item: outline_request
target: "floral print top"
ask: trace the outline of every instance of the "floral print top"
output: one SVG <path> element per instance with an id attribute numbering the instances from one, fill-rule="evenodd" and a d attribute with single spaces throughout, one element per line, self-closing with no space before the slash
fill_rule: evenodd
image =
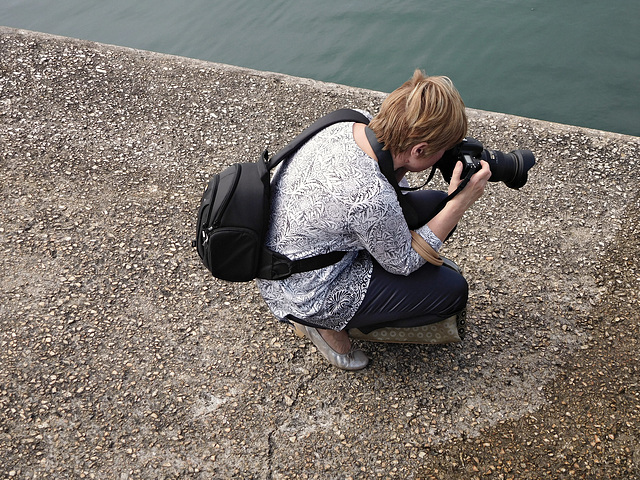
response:
<path id="1" fill-rule="evenodd" d="M 389 272 L 400 275 L 408 275 L 426 263 L 411 246 L 411 236 L 394 189 L 379 170 L 377 162 L 360 149 L 353 137 L 353 122 L 346 122 L 333 125 L 323 130 L 302 146 L 293 157 L 283 162 L 277 169 L 272 180 L 271 197 L 271 215 L 266 246 L 295 260 L 333 251 L 348 251 L 339 262 L 325 268 L 296 274 L 282 280 L 257 280 L 258 288 L 274 315 L 281 320 L 290 315 L 321 327 L 341 330 L 355 314 L 366 294 L 373 268 L 372 257 Z M 442 244 L 426 225 L 416 230 L 434 249 L 439 250 Z"/>

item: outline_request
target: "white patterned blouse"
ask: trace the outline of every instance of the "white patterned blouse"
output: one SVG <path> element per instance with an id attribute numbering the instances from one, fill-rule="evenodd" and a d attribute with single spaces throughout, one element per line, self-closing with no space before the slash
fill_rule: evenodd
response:
<path id="1" fill-rule="evenodd" d="M 282 321 L 288 314 L 318 326 L 337 330 L 343 329 L 357 311 L 366 294 L 373 268 L 372 257 L 389 272 L 406 276 L 426 263 L 411 247 L 411 234 L 405 221 L 394 189 L 379 170 L 377 163 L 358 147 L 352 135 L 353 122 L 344 122 L 328 127 L 309 140 L 293 157 L 277 168 L 272 181 L 272 211 L 266 245 L 294 260 L 333 251 L 349 251 L 339 262 L 323 269 L 295 274 L 283 280 L 257 280 L 258 287 L 271 311 Z M 439 250 L 442 244 L 426 225 L 416 230 L 434 249 Z"/>

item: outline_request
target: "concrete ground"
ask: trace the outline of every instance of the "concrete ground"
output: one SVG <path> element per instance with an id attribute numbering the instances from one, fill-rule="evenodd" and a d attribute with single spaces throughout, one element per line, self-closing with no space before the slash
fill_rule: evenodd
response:
<path id="1" fill-rule="evenodd" d="M 464 220 L 443 252 L 461 265 L 470 284 L 469 329 L 465 342 L 442 347 L 360 343 L 372 360 L 367 370 L 349 373 L 328 366 L 308 341 L 302 340 L 273 318 L 252 283 L 234 284 L 211 279 L 190 245 L 200 196 L 208 177 L 238 159 L 255 159 L 266 145 L 274 152 L 314 119 L 338 107 L 357 107 L 376 112 L 383 93 L 7 28 L 0 30 L 0 478 L 208 479 L 213 478 L 396 478 L 435 479 L 640 478 L 639 298 L 640 200 L 638 177 L 639 138 L 469 109 L 470 134 L 494 150 L 531 149 L 538 160 L 527 185 L 517 192 L 495 182 Z"/>

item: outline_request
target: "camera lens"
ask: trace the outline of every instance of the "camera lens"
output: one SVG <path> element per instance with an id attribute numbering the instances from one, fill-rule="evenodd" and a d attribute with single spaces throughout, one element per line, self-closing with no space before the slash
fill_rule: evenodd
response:
<path id="1" fill-rule="evenodd" d="M 509 188 L 518 189 L 525 185 L 528 179 L 528 172 L 535 164 L 535 158 L 531 150 L 514 150 L 508 154 L 500 151 L 484 149 L 482 143 L 471 137 L 466 137 L 461 143 L 446 151 L 442 157 L 435 165 L 441 172 L 446 182 L 450 183 L 453 171 L 457 162 L 461 161 L 472 173 L 480 168 L 479 160 L 485 160 L 489 165 L 491 173 L 490 182 L 504 182 Z"/>
<path id="2" fill-rule="evenodd" d="M 488 162 L 492 174 L 490 180 L 492 182 L 504 182 L 509 188 L 518 189 L 525 185 L 528 179 L 528 172 L 535 164 L 535 158 L 532 152 L 528 150 L 515 150 L 508 153 L 504 153 L 500 151 L 489 150 L 485 149 L 481 154 L 481 158 Z"/>

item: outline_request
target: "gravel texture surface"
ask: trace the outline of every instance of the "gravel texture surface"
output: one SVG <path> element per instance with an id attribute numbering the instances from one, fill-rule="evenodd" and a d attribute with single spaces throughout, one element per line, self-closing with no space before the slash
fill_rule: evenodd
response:
<path id="1" fill-rule="evenodd" d="M 238 158 L 255 159 L 266 145 L 274 152 L 314 119 L 338 107 L 356 107 L 376 112 L 383 93 L 7 28 L 0 29 L 0 477 L 132 479 L 207 478 L 405 478 L 428 479 L 640 478 L 639 300 L 640 194 L 637 185 L 640 139 L 470 109 L 470 134 L 492 149 L 530 148 L 539 162 L 520 192 L 494 183 L 466 217 L 443 252 L 462 266 L 471 286 L 468 335 L 462 344 L 439 346 L 360 344 L 373 360 L 366 370 L 350 373 L 328 367 L 309 342 L 300 339 L 271 316 L 253 283 L 233 284 L 211 279 L 190 245 L 200 195 L 209 177 Z"/>

